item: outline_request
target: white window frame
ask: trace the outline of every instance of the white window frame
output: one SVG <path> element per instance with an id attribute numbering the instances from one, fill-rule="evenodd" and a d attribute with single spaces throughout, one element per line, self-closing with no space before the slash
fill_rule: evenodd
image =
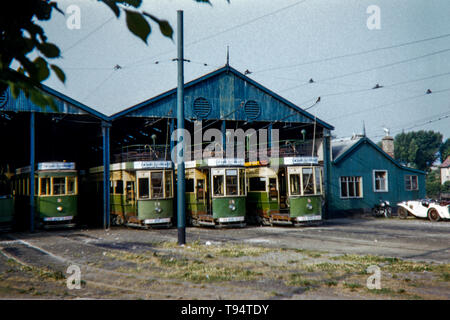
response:
<path id="1" fill-rule="evenodd" d="M 363 184 L 363 177 L 361 176 L 340 176 L 339 178 L 339 182 L 340 198 L 343 199 L 360 199 L 364 197 Z M 342 183 L 341 179 L 344 178 L 359 178 L 360 182 L 360 196 L 342 196 Z M 349 183 L 348 179 L 346 182 L 347 188 L 347 194 L 349 194 L 348 189 L 348 181 Z"/>
<path id="2" fill-rule="evenodd" d="M 380 169 L 376 169 L 374 170 L 372 175 L 373 179 L 373 191 L 376 192 L 389 192 L 388 172 L 388 170 Z M 386 174 L 386 189 L 384 190 L 377 190 L 376 187 L 376 178 L 375 173 L 378 172 L 385 172 Z"/>

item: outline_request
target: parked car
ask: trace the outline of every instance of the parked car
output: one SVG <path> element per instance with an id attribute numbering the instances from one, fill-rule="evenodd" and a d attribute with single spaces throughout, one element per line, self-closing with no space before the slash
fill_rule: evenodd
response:
<path id="1" fill-rule="evenodd" d="M 405 219 L 409 215 L 420 218 L 427 218 L 431 221 L 437 221 L 446 219 L 450 219 L 450 201 L 440 201 L 429 199 L 424 199 L 422 200 L 418 200 L 406 201 L 398 203 L 398 213 L 399 217 Z"/>

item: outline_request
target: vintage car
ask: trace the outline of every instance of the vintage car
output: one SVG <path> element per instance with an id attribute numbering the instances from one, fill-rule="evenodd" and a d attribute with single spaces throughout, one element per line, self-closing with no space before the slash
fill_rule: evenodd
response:
<path id="1" fill-rule="evenodd" d="M 450 201 L 440 201 L 429 199 L 425 199 L 419 200 L 406 201 L 398 203 L 398 217 L 405 219 L 409 215 L 420 218 L 427 218 L 431 221 L 437 221 L 446 219 L 450 219 Z"/>

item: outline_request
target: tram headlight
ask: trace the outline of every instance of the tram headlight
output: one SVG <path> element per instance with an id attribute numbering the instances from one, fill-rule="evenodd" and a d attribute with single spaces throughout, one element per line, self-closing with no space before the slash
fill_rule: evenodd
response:
<path id="1" fill-rule="evenodd" d="M 230 210 L 235 211 L 236 209 L 235 202 L 234 200 L 230 200 L 229 202 L 229 206 Z"/>
<path id="2" fill-rule="evenodd" d="M 308 210 L 312 210 L 313 208 L 312 204 L 308 203 L 306 206 L 306 207 Z"/>
<path id="3" fill-rule="evenodd" d="M 61 212 L 63 209 L 63 207 L 62 206 L 58 206 L 57 209 L 57 211 Z"/>

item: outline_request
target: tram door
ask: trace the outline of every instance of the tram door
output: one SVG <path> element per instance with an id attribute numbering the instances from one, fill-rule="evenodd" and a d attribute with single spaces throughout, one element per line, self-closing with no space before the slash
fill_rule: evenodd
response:
<path id="1" fill-rule="evenodd" d="M 133 181 L 126 181 L 126 201 L 127 205 L 130 205 L 134 203 L 135 199 L 135 182 Z"/>
<path id="2" fill-rule="evenodd" d="M 287 179 L 286 168 L 281 168 L 278 173 L 279 189 L 279 193 L 280 209 L 283 209 L 287 208 L 287 202 L 286 204 L 287 196 Z"/>
<path id="3" fill-rule="evenodd" d="M 207 184 L 210 180 L 210 170 L 208 169 L 204 170 L 203 171 L 205 179 L 199 179 L 197 184 L 202 183 L 204 191 L 205 202 L 208 214 L 212 214 L 211 201 L 211 193 L 213 189 L 212 186 L 209 188 L 208 189 Z"/>

